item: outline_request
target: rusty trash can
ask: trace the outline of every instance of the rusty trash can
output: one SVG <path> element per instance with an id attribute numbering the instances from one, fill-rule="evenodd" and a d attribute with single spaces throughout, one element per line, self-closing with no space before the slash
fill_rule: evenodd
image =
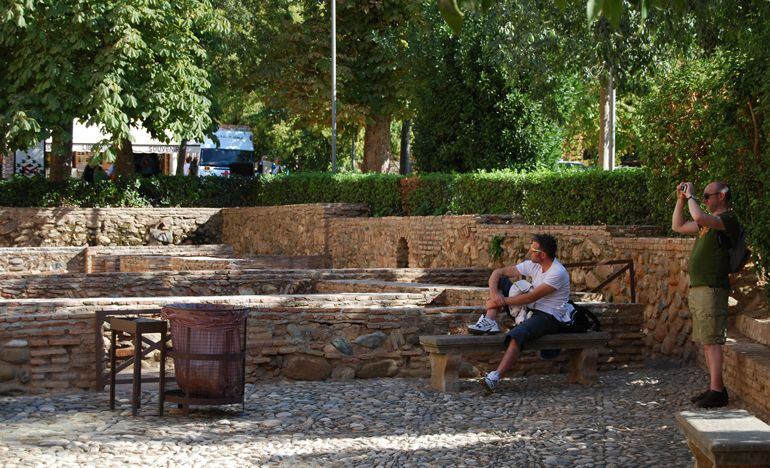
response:
<path id="1" fill-rule="evenodd" d="M 165 355 L 173 358 L 176 381 L 180 389 L 161 392 L 165 401 L 174 402 L 188 414 L 190 405 L 214 405 L 240 403 L 244 405 L 246 340 L 247 315 L 250 309 L 239 306 L 201 303 L 203 304 L 173 304 L 162 307 L 161 317 L 169 321 L 172 347 Z"/>

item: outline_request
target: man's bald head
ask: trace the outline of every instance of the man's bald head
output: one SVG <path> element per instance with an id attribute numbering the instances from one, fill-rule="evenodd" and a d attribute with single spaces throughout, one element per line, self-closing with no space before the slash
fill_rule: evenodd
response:
<path id="1" fill-rule="evenodd" d="M 716 193 L 720 192 L 724 194 L 724 200 L 729 202 L 731 197 L 731 193 L 728 184 L 724 181 L 714 181 L 709 184 L 706 188 L 706 193 Z"/>

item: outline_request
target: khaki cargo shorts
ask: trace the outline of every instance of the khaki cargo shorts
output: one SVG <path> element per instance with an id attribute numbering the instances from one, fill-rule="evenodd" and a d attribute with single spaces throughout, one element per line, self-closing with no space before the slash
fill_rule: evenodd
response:
<path id="1" fill-rule="evenodd" d="M 703 344 L 724 344 L 726 340 L 726 334 L 728 322 L 728 302 L 729 290 L 724 288 L 715 288 L 707 286 L 698 286 L 689 288 L 688 304 L 693 320 L 692 341 Z"/>

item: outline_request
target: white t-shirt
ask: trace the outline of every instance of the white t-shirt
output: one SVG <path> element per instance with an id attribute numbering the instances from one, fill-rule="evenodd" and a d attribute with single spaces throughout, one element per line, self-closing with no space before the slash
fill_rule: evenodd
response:
<path id="1" fill-rule="evenodd" d="M 546 272 L 543 272 L 541 265 L 528 260 L 516 265 L 517 269 L 522 275 L 530 277 L 533 288 L 537 288 L 540 284 L 546 284 L 556 289 L 552 292 L 527 306 L 550 314 L 560 321 L 567 323 L 571 321 L 574 308 L 568 302 L 570 295 L 570 279 L 569 274 L 565 268 L 558 260 L 554 259 L 552 264 Z"/>

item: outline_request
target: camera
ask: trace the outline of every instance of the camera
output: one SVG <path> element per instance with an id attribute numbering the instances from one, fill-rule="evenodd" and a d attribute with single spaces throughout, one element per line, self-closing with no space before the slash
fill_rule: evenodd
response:
<path id="1" fill-rule="evenodd" d="M 681 184 L 678 188 L 680 192 L 685 192 L 687 187 L 686 184 Z"/>

